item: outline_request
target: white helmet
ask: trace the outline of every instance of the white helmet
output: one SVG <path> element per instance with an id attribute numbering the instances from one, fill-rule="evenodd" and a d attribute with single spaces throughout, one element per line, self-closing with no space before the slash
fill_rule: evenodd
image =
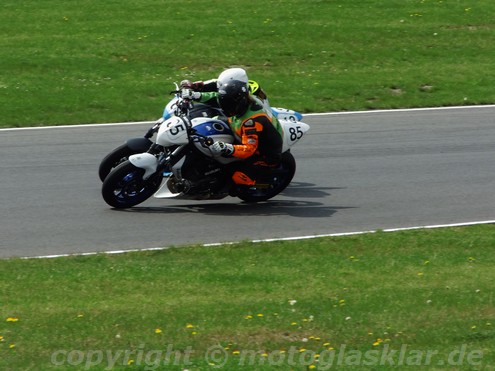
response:
<path id="1" fill-rule="evenodd" d="M 245 70 L 241 68 L 231 68 L 222 72 L 219 76 L 217 80 L 217 88 L 220 88 L 221 86 L 233 81 L 239 81 L 246 84 L 246 87 L 248 87 L 248 78 L 247 74 Z"/>

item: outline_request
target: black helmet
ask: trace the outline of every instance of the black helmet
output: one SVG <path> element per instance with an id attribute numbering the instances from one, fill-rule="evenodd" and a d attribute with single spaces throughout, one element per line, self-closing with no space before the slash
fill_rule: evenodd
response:
<path id="1" fill-rule="evenodd" d="M 219 82 L 218 87 L 218 102 L 220 107 L 227 116 L 242 116 L 248 110 L 249 102 L 249 89 L 247 83 L 239 80 L 231 80 L 224 82 Z"/>

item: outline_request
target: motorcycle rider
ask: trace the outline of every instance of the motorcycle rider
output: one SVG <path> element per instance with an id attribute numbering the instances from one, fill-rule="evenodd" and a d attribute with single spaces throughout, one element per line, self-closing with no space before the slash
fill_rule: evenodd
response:
<path id="1" fill-rule="evenodd" d="M 272 167 L 277 166 L 281 159 L 282 145 L 282 127 L 277 119 L 273 114 L 268 104 L 266 95 L 256 82 L 251 82 L 251 87 L 256 89 L 254 94 L 250 94 L 250 82 L 244 69 L 240 68 L 231 68 L 222 72 L 217 79 L 202 84 L 198 82 L 190 84 L 184 80 L 181 84 L 183 88 L 181 93 L 182 97 L 191 99 L 205 103 L 209 103 L 216 99 L 219 106 L 228 117 L 229 124 L 236 138 L 236 142 L 232 144 L 219 141 L 213 143 L 210 147 L 211 152 L 215 155 L 227 157 L 234 157 L 244 160 L 239 162 L 232 162 L 232 179 L 236 184 L 249 185 L 256 185 L 256 175 L 263 174 Z"/>

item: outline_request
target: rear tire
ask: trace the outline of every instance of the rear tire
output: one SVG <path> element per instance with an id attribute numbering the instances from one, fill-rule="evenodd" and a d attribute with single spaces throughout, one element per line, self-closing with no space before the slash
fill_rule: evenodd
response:
<path id="1" fill-rule="evenodd" d="M 290 152 L 288 150 L 282 154 L 282 159 L 278 167 L 272 170 L 268 177 L 259 180 L 258 183 L 269 184 L 269 187 L 243 186 L 238 186 L 237 197 L 246 202 L 261 202 L 272 198 L 284 190 L 290 183 L 295 175 L 296 167 L 296 163 L 294 158 Z"/>
<path id="2" fill-rule="evenodd" d="M 144 181 L 143 176 L 146 171 L 133 165 L 127 160 L 116 167 L 105 179 L 102 186 L 102 196 L 106 203 L 111 206 L 119 209 L 132 207 L 143 202 L 153 195 L 159 188 L 163 178 L 159 171 Z"/>

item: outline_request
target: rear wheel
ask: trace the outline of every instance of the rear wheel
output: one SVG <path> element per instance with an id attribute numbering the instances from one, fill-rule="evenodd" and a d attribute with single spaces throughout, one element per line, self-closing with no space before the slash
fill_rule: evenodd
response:
<path id="1" fill-rule="evenodd" d="M 129 161 L 125 161 L 116 167 L 105 179 L 102 186 L 102 194 L 103 198 L 107 204 L 115 208 L 128 208 L 134 206 L 143 202 L 153 195 L 159 188 L 163 178 L 159 172 L 152 175 L 146 180 L 143 177 L 145 170 L 132 165 Z"/>
<path id="2" fill-rule="evenodd" d="M 294 158 L 291 153 L 287 151 L 282 154 L 282 159 L 278 167 L 273 169 L 270 173 L 257 181 L 257 185 L 253 186 L 238 186 L 237 197 L 247 202 L 258 202 L 265 201 L 277 195 L 285 189 L 289 185 L 292 180 L 296 170 L 296 163 Z"/>

